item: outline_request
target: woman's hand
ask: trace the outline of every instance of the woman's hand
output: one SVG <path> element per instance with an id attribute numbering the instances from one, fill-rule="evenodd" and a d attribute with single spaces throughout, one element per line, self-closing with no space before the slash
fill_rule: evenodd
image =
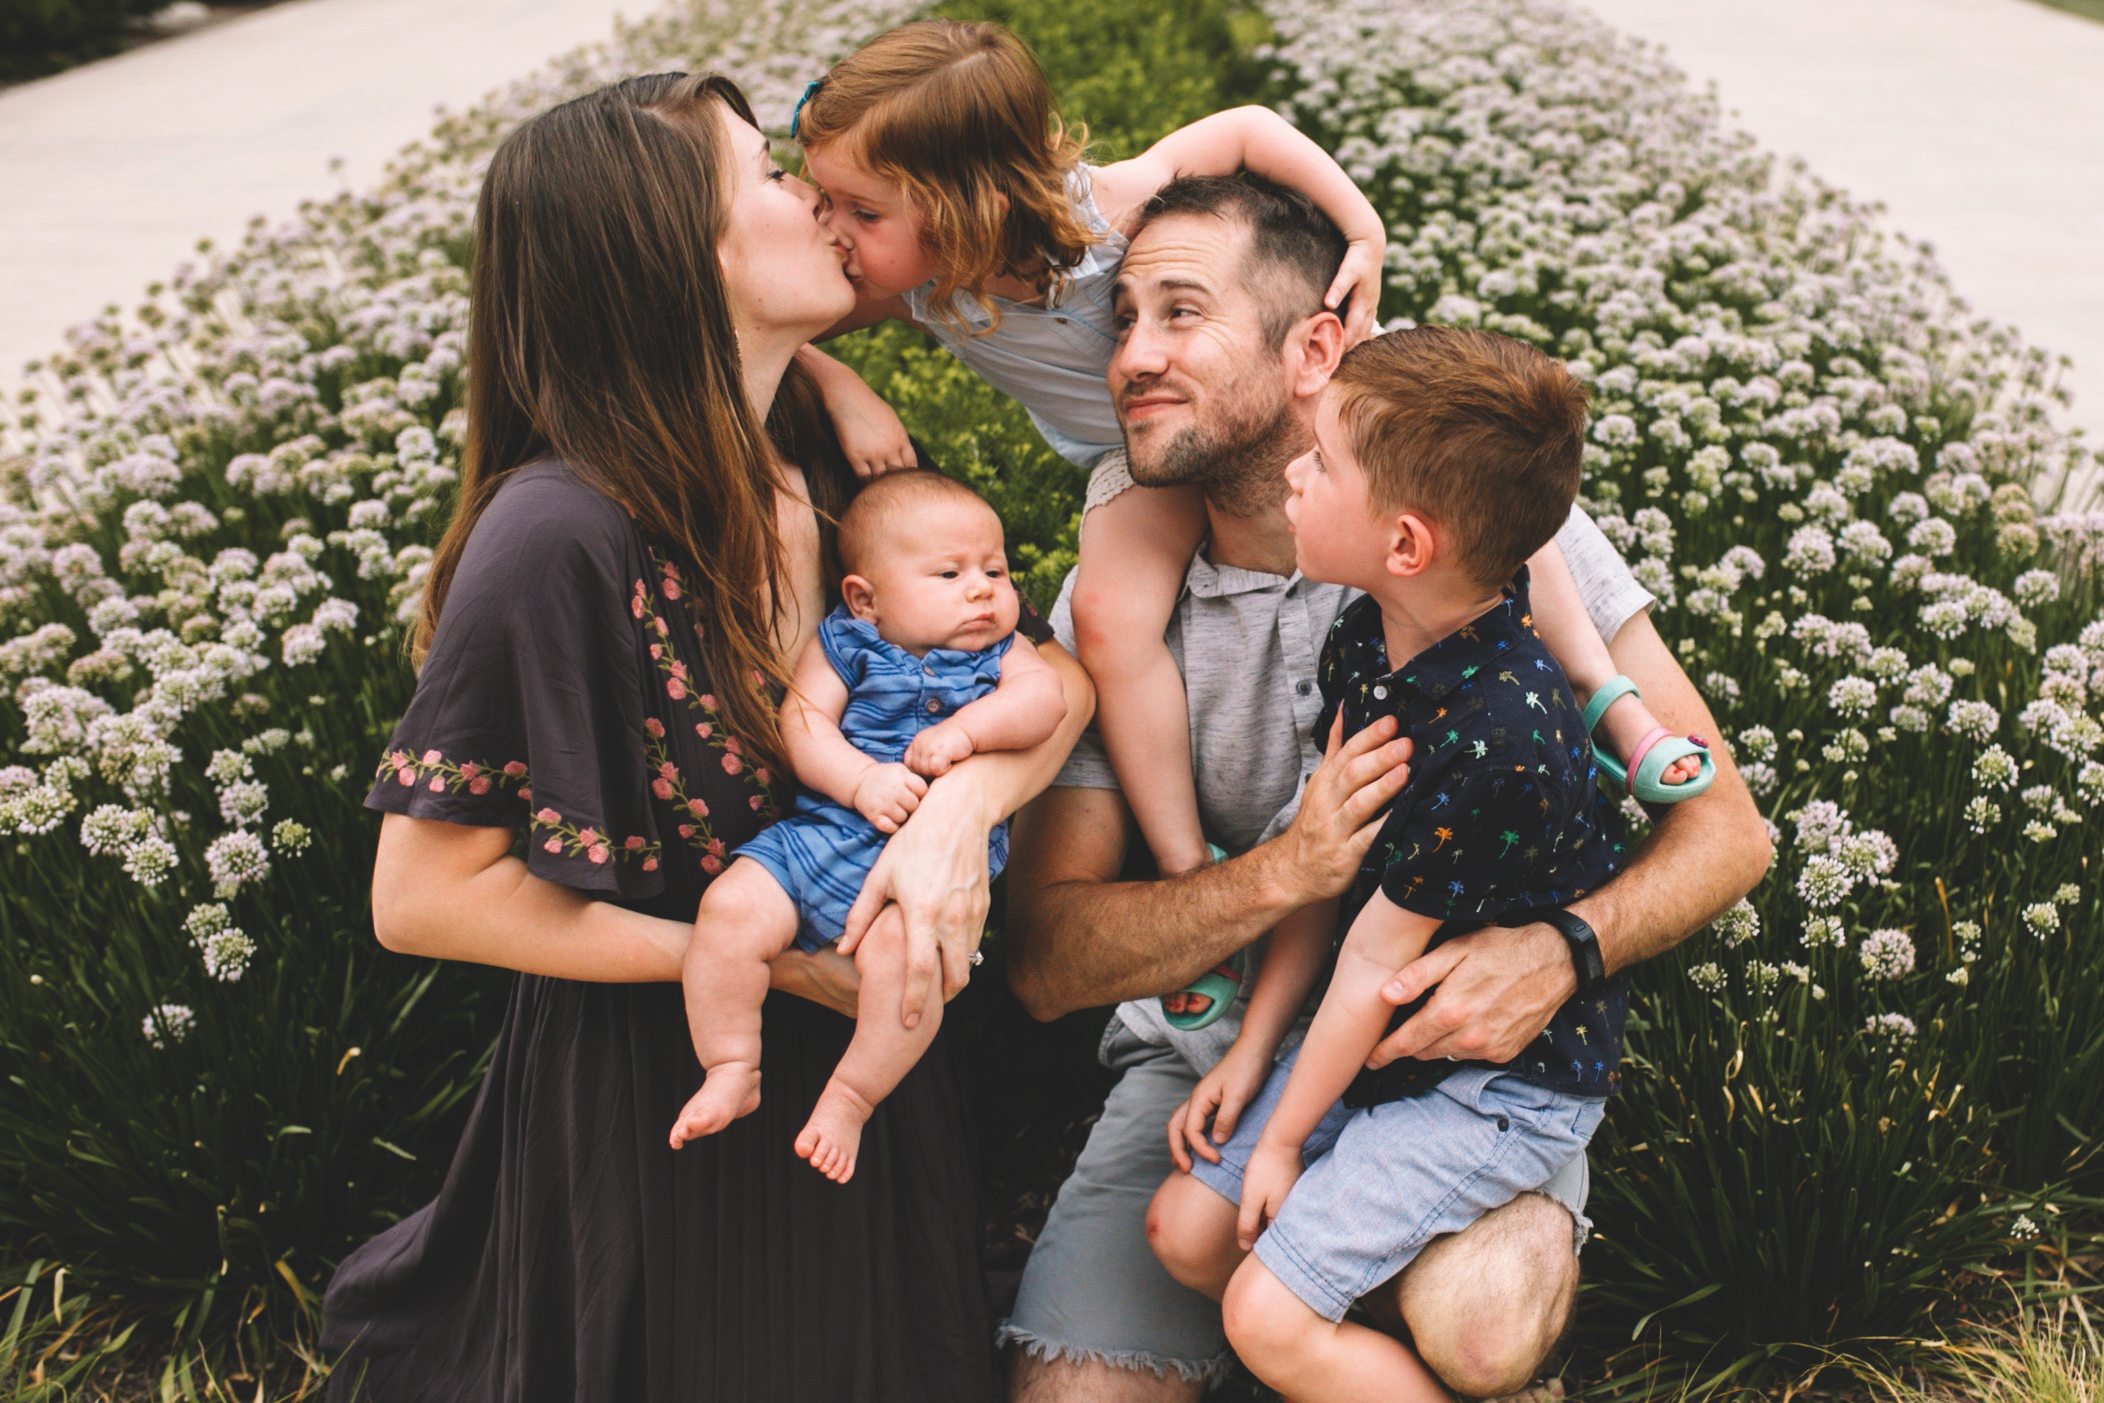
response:
<path id="1" fill-rule="evenodd" d="M 1245 1169 L 1236 1229 L 1238 1245 L 1245 1251 L 1253 1250 L 1257 1237 L 1282 1208 L 1291 1189 L 1304 1170 L 1300 1148 L 1260 1139 Z"/>
<path id="2" fill-rule="evenodd" d="M 1222 1060 L 1200 1080 L 1189 1097 L 1172 1114 L 1167 1126 L 1172 1157 L 1180 1171 L 1191 1172 L 1193 1153 L 1212 1163 L 1220 1161 L 1217 1145 L 1224 1144 L 1233 1133 L 1242 1112 L 1257 1095 L 1271 1071 L 1271 1061 L 1256 1044 L 1239 1038 Z M 1210 1140 L 1205 1133 L 1209 1120 L 1211 1124 Z"/>
<path id="3" fill-rule="evenodd" d="M 931 785 L 914 816 L 885 845 L 848 914 L 844 935 L 835 948 L 850 955 L 886 904 L 898 904 L 904 924 L 907 953 L 906 981 L 899 1015 L 905 1027 L 916 1027 L 939 968 L 945 1000 L 955 997 L 969 978 L 970 960 L 982 937 L 989 903 L 988 838 L 996 820 L 978 787 L 957 782 L 963 775 Z"/>

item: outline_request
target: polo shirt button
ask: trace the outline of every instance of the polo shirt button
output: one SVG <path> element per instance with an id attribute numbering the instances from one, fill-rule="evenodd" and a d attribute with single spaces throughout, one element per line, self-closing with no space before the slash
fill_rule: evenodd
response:
<path id="1" fill-rule="evenodd" d="M 930 714 L 937 713 L 941 710 L 941 703 L 939 699 L 931 698 L 926 702 L 926 709 Z"/>
<path id="2" fill-rule="evenodd" d="M 1386 699 L 1388 693 L 1385 686 L 1377 686 L 1373 688 L 1373 696 L 1377 699 Z"/>
<path id="3" fill-rule="evenodd" d="M 1295 690 L 1298 695 L 1305 697 L 1311 694 L 1313 690 L 1313 685 L 1309 680 L 1303 679 L 1295 682 Z"/>

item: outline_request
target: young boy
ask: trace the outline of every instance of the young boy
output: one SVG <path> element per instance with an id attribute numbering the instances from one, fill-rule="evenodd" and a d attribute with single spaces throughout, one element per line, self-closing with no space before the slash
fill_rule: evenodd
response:
<path id="1" fill-rule="evenodd" d="M 671 1147 L 716 1132 L 760 1103 L 761 1006 L 769 984 L 768 961 L 794 943 L 810 952 L 842 940 L 847 913 L 888 836 L 909 819 L 931 780 L 974 753 L 1029 748 L 1054 732 L 1067 710 L 1056 675 L 1028 643 L 1014 647 L 1020 604 L 1006 567 L 1001 522 L 970 488 L 930 470 L 893 472 L 866 485 L 842 515 L 838 536 L 844 604 L 826 618 L 802 658 L 781 715 L 782 744 L 802 786 L 794 813 L 742 847 L 704 896 L 682 969 L 694 1047 L 707 1075 L 671 1130 Z M 836 1183 L 853 1175 L 863 1124 L 932 1042 L 943 1012 L 939 985 L 913 1026 L 901 1023 L 905 952 L 895 929 L 880 924 L 853 950 L 863 982 L 856 1032 L 794 1148 Z M 989 837 L 989 870 L 999 873 L 1008 853 L 1005 822 Z"/>
<path id="2" fill-rule="evenodd" d="M 1372 1074 L 1360 1070 L 1395 1015 L 1378 990 L 1430 945 L 1484 923 L 1525 924 L 1601 885 L 1621 862 L 1621 823 L 1598 787 L 1583 720 L 1565 678 L 1533 628 L 1524 563 L 1564 522 L 1578 485 L 1585 421 L 1585 392 L 1557 363 L 1515 341 L 1475 331 L 1422 327 L 1383 335 L 1346 354 L 1317 412 L 1314 449 L 1288 467 L 1298 566 L 1306 576 L 1367 591 L 1338 620 L 1322 654 L 1323 736 L 1340 712 L 1346 736 L 1391 713 L 1415 743 L 1410 783 L 1395 802 L 1331 928 L 1344 931 L 1326 993 L 1303 1044 L 1274 1067 L 1273 1058 L 1329 956 L 1329 940 L 1273 941 L 1234 1048 L 1169 1122 L 1179 1172 L 1155 1196 L 1149 1238 L 1173 1276 L 1223 1300 L 1227 1336 L 1248 1368 L 1295 1401 L 1449 1399 L 1439 1379 L 1402 1343 L 1344 1317 L 1355 1301 L 1394 1276 L 1432 1240 L 1541 1185 L 1584 1149 L 1618 1080 L 1625 984 L 1605 977 L 1579 929 L 1580 988 L 1531 1048 L 1509 1065 L 1404 1061 Z"/>

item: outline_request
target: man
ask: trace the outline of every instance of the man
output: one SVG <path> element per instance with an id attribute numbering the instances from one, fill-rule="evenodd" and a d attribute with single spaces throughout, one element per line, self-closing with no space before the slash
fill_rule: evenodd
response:
<path id="1" fill-rule="evenodd" d="M 1188 178 L 1164 188 L 1130 243 L 1117 288 L 1123 338 L 1108 373 L 1137 483 L 1199 485 L 1206 498 L 1211 538 L 1194 562 L 1168 638 L 1185 674 L 1201 813 L 1207 834 L 1237 856 L 1170 881 L 1120 881 L 1135 830 L 1101 750 L 1084 739 L 1058 781 L 1016 819 L 1005 935 L 1013 987 L 1038 1018 L 1123 1001 L 1104 1036 L 1103 1061 L 1123 1072 L 1033 1251 L 1004 1340 L 1012 1349 L 1011 1398 L 1020 1403 L 1177 1403 L 1197 1397 L 1226 1360 L 1218 1306 L 1170 1280 L 1145 1242 L 1147 1203 L 1170 1170 L 1166 1119 L 1234 1037 L 1233 1015 L 1196 1034 L 1171 1029 L 1158 1003 L 1302 906 L 1342 892 L 1406 774 L 1407 746 L 1385 721 L 1321 755 L 1308 734 L 1321 702 L 1313 680 L 1322 640 L 1351 593 L 1299 578 L 1283 508 L 1286 464 L 1310 444 L 1314 404 L 1344 348 L 1338 318 L 1319 309 L 1343 240 L 1303 198 L 1252 182 Z M 1586 1172 L 1582 1155 L 1550 1182 L 1434 1245 L 1361 1304 L 1407 1338 L 1449 1386 L 1472 1397 L 1507 1393 L 1532 1376 L 1563 1331 L 1575 1289 Z M 1753 887 L 1770 860 L 1767 832 L 1729 757 L 1716 750 L 1717 783 L 1666 815 L 1620 877 L 1568 909 L 1594 929 L 1608 973 L 1670 948 Z M 1574 942 L 1552 924 L 1475 931 L 1442 944 L 1402 971 L 1383 994 L 1398 1005 L 1431 998 L 1375 1051 L 1377 1064 L 1405 1056 L 1506 1063 L 1539 1034 L 1577 986 Z M 1666 726 L 1714 737 L 1716 725 L 1644 614 L 1652 601 L 1582 513 L 1558 537 L 1596 627 Z M 1070 630 L 1063 599 L 1053 625 Z"/>

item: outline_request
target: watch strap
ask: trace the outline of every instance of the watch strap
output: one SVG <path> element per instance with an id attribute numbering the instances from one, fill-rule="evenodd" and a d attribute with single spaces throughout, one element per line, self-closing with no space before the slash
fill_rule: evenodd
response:
<path id="1" fill-rule="evenodd" d="M 1558 929 L 1563 936 L 1572 958 L 1578 993 L 1584 995 L 1594 992 L 1607 979 L 1603 959 L 1595 930 L 1580 917 L 1564 909 L 1550 909 L 1539 914 L 1539 919 Z"/>

